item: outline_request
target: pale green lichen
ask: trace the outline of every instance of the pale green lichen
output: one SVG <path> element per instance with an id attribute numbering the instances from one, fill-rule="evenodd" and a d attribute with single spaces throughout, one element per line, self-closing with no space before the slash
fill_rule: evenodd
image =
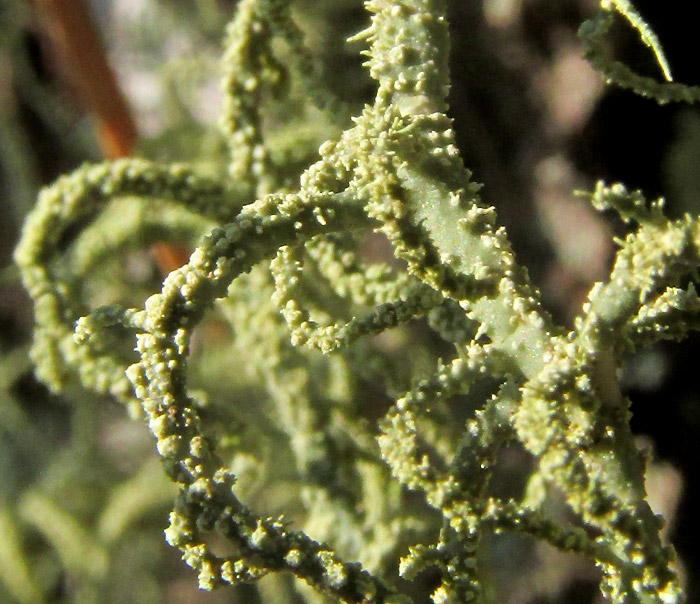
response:
<path id="1" fill-rule="evenodd" d="M 27 223 L 15 257 L 34 303 L 37 326 L 33 354 L 41 380 L 58 390 L 76 373 L 86 388 L 143 408 L 167 473 L 180 489 L 165 538 L 197 572 L 202 588 L 257 580 L 270 572 L 287 571 L 321 592 L 348 602 L 403 602 L 406 598 L 381 571 L 388 559 L 408 582 L 430 566 L 440 579 L 431 596 L 436 604 L 472 601 L 483 594 L 478 553 L 485 534 L 512 530 L 583 555 L 602 569 L 601 591 L 615 603 L 665 603 L 682 601 L 671 549 L 659 540 L 660 523 L 645 500 L 644 463 L 629 432 L 628 401 L 621 396 L 615 374 L 621 352 L 697 328 L 698 297 L 693 286 L 678 287 L 700 264 L 700 219 L 666 220 L 659 202 L 648 206 L 642 194 L 600 184 L 590 198 L 598 210 L 614 209 L 637 228 L 621 243 L 609 282 L 596 285 L 570 333 L 552 323 L 523 267 L 519 266 L 494 210 L 480 205 L 479 188 L 463 165 L 447 110 L 448 38 L 444 0 L 368 0 L 371 26 L 353 39 L 368 42 L 368 68 L 378 87 L 376 98 L 339 137 L 320 146 L 320 159 L 300 175 L 298 191 L 281 189 L 282 173 L 270 158 L 263 121 L 263 100 L 285 93 L 285 82 L 296 69 L 308 85 L 312 64 L 285 1 L 243 0 L 227 33 L 224 128 L 230 147 L 230 179 L 222 182 L 200 176 L 196 169 L 130 160 L 83 168 L 44 190 Z M 243 360 L 229 371 L 254 374 L 271 401 L 266 421 L 248 434 L 220 436 L 189 388 L 195 329 L 215 307 L 229 325 Z M 455 356 L 396 399 L 379 422 L 378 445 L 363 413 L 354 373 L 369 375 L 384 362 L 380 348 L 363 347 L 367 338 L 422 316 L 454 344 Z M 136 307 L 114 306 L 93 310 L 83 287 L 93 268 L 121 250 L 163 237 L 192 237 L 215 224 L 184 265 L 166 276 L 161 290 Z M 262 455 L 257 436 L 268 430 L 285 434 L 285 444 L 275 461 L 299 480 L 298 499 L 308 512 L 301 530 L 252 510 L 235 484 L 236 445 Z M 604 2 L 601 15 L 581 29 L 593 61 L 608 78 L 664 101 L 698 99 L 697 90 L 677 84 L 656 84 L 602 57 L 599 46 L 615 8 L 629 19 L 669 73 L 657 40 L 628 2 Z M 503 445 L 517 441 L 534 458 L 531 485 L 522 500 L 492 496 L 487 488 Z M 463 426 L 445 419 L 449 399 L 488 379 L 494 388 Z M 370 227 L 386 235 L 399 264 L 367 264 L 357 252 L 358 243 Z M 544 486 L 558 489 L 583 527 L 560 524 L 546 518 Z M 110 201 L 124 197 L 137 206 L 120 226 L 117 212 L 107 220 L 98 217 Z M 85 538 L 87 573 L 102 573 L 106 554 Z M 406 489 L 422 493 L 429 508 L 416 515 L 390 474 Z M 60 513 L 35 498 L 27 511 L 37 523 Z M 315 80 L 309 95 L 321 108 L 333 105 L 332 95 Z M 330 361 L 295 347 L 303 344 L 339 354 Z M 293 55 L 289 63 L 275 52 L 274 39 L 283 39 Z M 211 532 L 230 544 L 225 555 L 213 553 Z M 77 229 L 85 233 L 68 242 L 63 237 Z M 31 586 L 24 578 L 15 588 L 29 593 Z M 173 203 L 188 211 L 171 217 Z M 410 544 L 417 536 L 434 543 Z"/>

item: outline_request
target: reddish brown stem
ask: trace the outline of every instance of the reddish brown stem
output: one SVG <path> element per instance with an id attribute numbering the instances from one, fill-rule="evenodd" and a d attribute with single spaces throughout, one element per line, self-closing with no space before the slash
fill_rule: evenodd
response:
<path id="1" fill-rule="evenodd" d="M 132 154 L 138 138 L 137 129 L 127 101 L 120 89 L 108 62 L 104 46 L 94 25 L 88 8 L 84 0 L 34 0 L 34 4 L 53 46 L 53 51 L 64 66 L 76 88 L 81 99 L 96 121 L 97 136 L 103 155 L 110 160 Z M 165 274 L 185 263 L 188 256 L 186 251 L 159 241 L 152 246 L 152 251 L 159 268 Z"/>
<path id="2" fill-rule="evenodd" d="M 132 154 L 137 139 L 137 131 L 129 106 L 119 87 L 107 60 L 105 50 L 84 0 L 33 0 L 39 12 L 55 52 L 66 67 L 82 101 L 93 116 L 97 123 L 98 137 L 101 148 L 106 158 L 114 159 Z"/>

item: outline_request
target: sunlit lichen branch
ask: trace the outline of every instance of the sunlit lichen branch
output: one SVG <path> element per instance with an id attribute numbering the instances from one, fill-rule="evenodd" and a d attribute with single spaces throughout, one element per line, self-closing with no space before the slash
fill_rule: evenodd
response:
<path id="1" fill-rule="evenodd" d="M 600 4 L 602 9 L 607 10 L 613 9 L 618 12 L 627 19 L 632 26 L 638 31 L 643 42 L 651 49 L 654 54 L 666 80 L 672 81 L 671 70 L 660 42 L 654 31 L 649 26 L 629 0 L 601 0 Z"/>
<path id="2" fill-rule="evenodd" d="M 185 359 L 188 334 L 205 306 L 224 294 L 231 280 L 240 272 L 244 272 L 282 245 L 310 235 L 329 224 L 347 224 L 361 216 L 351 204 L 329 200 L 310 207 L 290 195 L 287 199 L 267 198 L 243 209 L 237 220 L 225 228 L 216 230 L 193 255 L 188 265 L 171 274 L 164 283 L 163 292 L 150 298 L 146 305 L 146 325 L 150 333 L 138 337 L 142 362 L 129 368 L 129 376 L 148 414 L 151 428 L 158 439 L 158 448 L 170 475 L 183 486 L 180 503 L 171 517 L 168 541 L 183 550 L 185 560 L 199 571 L 200 585 L 209 588 L 222 580 L 229 583 L 256 578 L 274 569 L 288 569 L 318 588 L 340 596 L 346 601 L 388 601 L 391 591 L 356 565 L 342 564 L 332 553 L 302 534 L 287 532 L 279 522 L 255 518 L 232 494 L 233 477 L 226 473 L 221 462 L 208 448 L 198 429 L 198 420 L 183 388 Z M 239 558 L 220 559 L 212 555 L 201 541 L 201 526 L 216 526 L 240 548 Z"/>
<path id="3" fill-rule="evenodd" d="M 671 81 L 670 69 L 657 38 L 628 1 L 612 0 L 601 3 L 602 9 L 592 18 L 584 22 L 579 29 L 579 37 L 584 45 L 586 58 L 603 76 L 607 82 L 629 89 L 642 96 L 651 98 L 662 104 L 672 102 L 696 103 L 700 98 L 700 87 L 675 82 Z M 605 39 L 614 21 L 614 12 L 611 7 L 625 16 L 640 33 L 642 39 L 653 51 L 667 81 L 661 82 L 653 78 L 639 74 L 623 63 L 611 59 L 605 47 Z"/>

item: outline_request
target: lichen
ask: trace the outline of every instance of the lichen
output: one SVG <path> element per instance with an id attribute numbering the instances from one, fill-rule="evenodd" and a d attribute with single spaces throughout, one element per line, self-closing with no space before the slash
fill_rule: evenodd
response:
<path id="1" fill-rule="evenodd" d="M 449 43 L 444 0 L 367 0 L 372 24 L 353 40 L 366 43 L 367 66 L 378 92 L 340 136 L 321 145 L 318 160 L 300 174 L 296 191 L 284 186 L 285 170 L 274 163 L 264 129 L 264 103 L 283 94 L 293 71 L 306 85 L 309 101 L 325 111 L 340 104 L 318 79 L 286 1 L 242 0 L 227 33 L 222 126 L 229 144 L 230 170 L 226 178 L 204 177 L 197 168 L 131 159 L 82 168 L 43 190 L 14 255 L 34 304 L 36 328 L 32 354 L 40 379 L 58 391 L 75 375 L 90 392 L 111 395 L 146 416 L 166 472 L 179 490 L 165 538 L 198 573 L 201 588 L 252 581 L 283 570 L 343 602 L 406 602 L 397 574 L 410 583 L 426 567 L 437 573 L 431 597 L 436 604 L 476 601 L 484 594 L 478 553 L 485 535 L 511 530 L 581 555 L 601 568 L 601 592 L 614 603 L 669 603 L 683 600 L 670 548 L 659 540 L 660 523 L 645 500 L 644 463 L 630 433 L 628 405 L 617 384 L 616 370 L 623 352 L 667 338 L 679 338 L 698 326 L 695 287 L 681 285 L 700 265 L 700 218 L 689 215 L 674 221 L 664 218 L 661 202 L 649 205 L 641 193 L 602 184 L 589 196 L 597 210 L 614 210 L 634 228 L 620 244 L 609 281 L 595 285 L 570 332 L 552 321 L 492 208 L 484 206 L 459 151 L 447 109 Z M 239 356 L 229 372 L 252 375 L 269 399 L 264 422 L 246 434 L 222 433 L 189 385 L 193 369 L 194 333 L 213 311 L 229 324 Z M 207 229 L 186 264 L 166 275 L 161 289 L 136 306 L 91 307 L 84 288 L 93 267 L 111 255 L 162 237 L 193 237 Z M 368 414 L 360 384 L 388 362 L 370 337 L 422 317 L 450 342 L 453 353 L 388 406 Z M 300 482 L 297 497 L 306 508 L 305 525 L 294 529 L 283 519 L 261 514 L 235 483 L 236 454 L 260 453 L 255 430 L 284 434 L 284 448 L 267 454 Z M 592 60 L 608 79 L 662 101 L 698 99 L 697 89 L 674 83 L 654 83 L 602 57 L 600 41 L 614 10 L 623 13 L 669 71 L 657 40 L 628 2 L 603 2 L 600 15 L 581 29 Z M 501 448 L 516 441 L 533 457 L 531 487 L 521 499 L 495 496 L 488 488 Z M 488 379 L 493 389 L 461 425 L 449 417 L 451 401 Z M 370 229 L 382 233 L 391 244 L 395 261 L 369 263 L 359 248 Z M 548 518 L 541 485 L 559 490 L 577 520 L 570 525 Z M 107 221 L 98 218 L 113 199 L 129 198 L 138 208 Z M 102 572 L 104 553 L 86 540 L 93 564 L 86 572 Z M 406 499 L 408 490 L 422 495 L 426 506 L 418 513 Z M 407 337 L 404 354 L 410 358 L 420 346 Z M 286 42 L 290 56 L 280 57 L 274 40 Z M 46 518 L 36 498 L 27 511 Z M 223 555 L 212 545 L 223 540 L 229 545 Z M 387 574 L 386 560 L 399 561 Z"/>

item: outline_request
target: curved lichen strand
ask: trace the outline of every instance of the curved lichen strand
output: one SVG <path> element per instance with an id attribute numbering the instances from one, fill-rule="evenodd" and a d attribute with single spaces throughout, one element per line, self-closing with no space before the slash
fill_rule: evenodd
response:
<path id="1" fill-rule="evenodd" d="M 324 200 L 317 200 L 317 207 L 310 208 L 292 196 L 264 200 L 244 209 L 235 223 L 216 230 L 193 255 L 189 264 L 170 275 L 164 283 L 162 293 L 149 299 L 146 308 L 148 333 L 139 335 L 137 339 L 141 362 L 129 369 L 128 374 L 149 418 L 149 426 L 158 439 L 158 449 L 166 464 L 166 470 L 189 494 L 211 498 L 214 492 L 227 506 L 240 507 L 230 490 L 231 478 L 222 470 L 223 465 L 200 435 L 199 422 L 184 389 L 184 369 L 190 331 L 214 298 L 223 295 L 231 280 L 282 245 L 294 242 L 297 237 L 309 237 L 334 224 L 339 228 L 361 219 L 356 209 L 336 202 L 335 213 L 326 212 L 323 224 L 318 221 L 318 210 Z M 262 524 L 271 540 L 287 546 L 283 553 L 275 548 L 284 561 L 293 548 L 300 551 L 304 560 L 294 568 L 284 567 L 321 589 L 339 595 L 348 601 L 384 601 L 388 592 L 378 581 L 370 579 L 353 565 L 344 565 L 328 554 L 322 554 L 308 537 L 297 535 L 294 539 Z M 192 537 L 196 540 L 194 527 L 203 522 L 198 513 L 195 518 L 176 518 L 173 524 L 182 527 L 182 539 L 172 533 L 169 538 L 176 543 L 186 543 L 188 559 L 198 568 L 203 585 L 216 584 L 225 562 L 218 569 L 210 563 L 199 565 L 197 557 L 192 558 Z M 209 502 L 200 508 L 206 517 L 216 516 L 216 505 Z M 238 532 L 240 521 L 234 521 L 230 528 Z M 252 535 L 246 542 L 249 548 L 256 537 Z M 262 521 L 255 520 L 256 530 Z M 246 531 L 253 528 L 246 522 Z"/>
<path id="2" fill-rule="evenodd" d="M 677 221 L 652 222 L 644 224 L 622 242 L 608 283 L 604 285 L 599 283 L 593 287 L 583 308 L 583 315 L 576 319 L 575 326 L 581 340 L 590 351 L 609 348 L 613 344 L 619 346 L 624 345 L 621 336 L 626 323 L 634 318 L 644 306 L 650 303 L 668 287 L 675 286 L 678 280 L 684 276 L 693 273 L 700 262 L 700 224 L 697 219 L 687 216 Z"/>
<path id="3" fill-rule="evenodd" d="M 196 172 L 184 166 L 165 166 L 142 160 L 121 160 L 116 162 L 83 167 L 70 175 L 63 177 L 40 193 L 38 204 L 25 223 L 21 239 L 15 251 L 15 260 L 20 268 L 23 282 L 34 303 L 36 327 L 32 354 L 40 379 L 54 389 L 59 389 L 68 375 L 77 368 L 85 385 L 100 392 L 110 392 L 124 402 L 131 399 L 130 389 L 124 378 L 121 363 L 107 354 L 94 359 L 86 350 L 77 348 L 73 340 L 73 323 L 84 311 L 71 284 L 63 282 L 53 266 L 60 255 L 64 234 L 86 217 L 100 210 L 108 200 L 121 196 L 130 196 L 174 200 L 212 218 L 230 215 L 231 207 L 240 207 L 236 192 L 228 191 L 218 182 L 198 176 Z"/>
<path id="4" fill-rule="evenodd" d="M 22 269 L 47 260 L 65 231 L 77 222 L 98 210 L 107 202 L 115 198 L 129 196 L 174 201 L 212 220 L 225 221 L 232 219 L 243 204 L 249 190 L 238 185 L 224 185 L 218 181 L 201 175 L 194 169 L 183 164 L 165 165 L 141 159 L 125 159 L 94 165 L 88 165 L 60 178 L 52 185 L 42 190 L 35 208 L 25 222 L 21 239 L 15 253 L 15 260 Z"/>
<path id="5" fill-rule="evenodd" d="M 282 67 L 274 57 L 272 51 L 272 39 L 275 33 L 269 24 L 275 12 L 287 10 L 287 2 L 271 0 L 242 0 L 238 6 L 234 20 L 227 26 L 223 62 L 225 74 L 222 83 L 224 95 L 221 125 L 228 141 L 231 157 L 229 172 L 233 182 L 245 182 L 256 186 L 256 194 L 264 193 L 265 181 L 269 171 L 269 156 L 263 140 L 261 103 L 264 86 L 280 85 L 287 76 L 286 69 Z"/>
<path id="6" fill-rule="evenodd" d="M 179 506 L 171 516 L 171 525 L 167 532 L 168 542 L 182 550 L 184 559 L 199 572 L 200 587 L 209 589 L 219 584 L 254 579 L 271 570 L 288 570 L 323 592 L 333 594 L 349 602 L 382 602 L 390 600 L 391 591 L 381 582 L 360 569 L 359 565 L 343 563 L 330 551 L 320 546 L 304 534 L 287 532 L 280 523 L 256 517 L 240 503 L 232 492 L 232 477 L 223 470 L 223 464 L 210 450 L 205 440 L 198 436 L 197 421 L 193 413 L 178 414 L 175 407 L 155 404 L 148 401 L 144 405 L 151 413 L 151 427 L 159 438 L 159 452 L 172 462 L 174 457 L 181 457 L 176 464 L 165 464 L 174 478 L 184 483 Z M 214 557 L 204 542 L 205 533 L 215 528 L 238 548 L 239 555 L 228 559 Z M 177 429 L 168 429 L 168 422 L 178 423 Z M 132 371 L 132 376 L 138 384 L 138 371 Z M 183 441 L 190 446 L 179 446 Z"/>
<path id="7" fill-rule="evenodd" d="M 447 490 L 445 484 L 454 482 L 445 473 L 448 461 L 439 459 L 436 452 L 432 452 L 432 460 L 426 449 L 418 429 L 418 421 L 425 416 L 429 416 L 431 407 L 438 401 L 458 393 L 465 393 L 473 383 L 489 374 L 489 368 L 497 374 L 500 368 L 492 366 L 495 356 L 489 357 L 489 348 L 473 344 L 463 354 L 447 365 L 440 363 L 435 374 L 430 378 L 422 381 L 395 404 L 380 423 L 381 434 L 378 441 L 382 455 L 397 479 L 409 489 L 424 491 L 429 503 L 438 509 L 442 508 L 445 502 Z"/>
<path id="8" fill-rule="evenodd" d="M 658 38 L 655 33 L 639 13 L 629 0 L 601 0 L 601 7 L 606 10 L 613 8 L 627 19 L 632 26 L 638 31 L 643 42 L 651 49 L 654 54 L 666 80 L 671 81 L 672 79 L 670 68 Z"/>
<path id="9" fill-rule="evenodd" d="M 605 392 L 595 374 L 609 369 L 595 367 L 595 359 L 576 343 L 560 339 L 551 358 L 538 378 L 530 381 L 523 388 L 522 402 L 516 414 L 514 424 L 519 440 L 538 459 L 539 471 L 546 480 L 557 486 L 566 497 L 567 502 L 586 524 L 601 531 L 600 541 L 619 562 L 599 561 L 604 571 L 601 589 L 616 601 L 659 602 L 658 593 L 678 593 L 677 579 L 669 568 L 671 552 L 661 545 L 658 537 L 659 524 L 644 500 L 643 465 L 629 432 L 627 411 L 623 401 L 607 400 L 619 394 Z"/>
<path id="10" fill-rule="evenodd" d="M 598 15 L 582 24 L 579 30 L 579 37 L 584 45 L 585 57 L 596 70 L 600 72 L 607 81 L 623 88 L 630 89 L 641 96 L 652 98 L 661 104 L 672 102 L 685 102 L 691 104 L 697 103 L 700 99 L 700 87 L 687 85 L 674 82 L 660 82 L 652 78 L 640 75 L 622 63 L 611 60 L 605 47 L 605 37 L 614 22 L 613 13 L 609 11 L 601 11 Z"/>
<path id="11" fill-rule="evenodd" d="M 415 280 L 404 272 L 399 272 L 388 264 L 382 263 L 366 264 L 359 259 L 358 253 L 347 244 L 343 245 L 333 240 L 317 238 L 305 245 L 305 252 L 315 263 L 317 269 L 329 283 L 336 295 L 356 305 L 372 306 L 389 302 L 396 299 L 404 292 L 415 287 Z M 353 247 L 358 245 L 356 241 L 351 241 Z"/>
<path id="12" fill-rule="evenodd" d="M 170 524 L 166 531 L 166 538 L 169 544 L 181 550 L 185 562 L 197 571 L 201 588 L 210 590 L 220 585 L 254 581 L 271 572 L 288 571 L 308 583 L 319 591 L 340 598 L 343 602 L 375 604 L 406 602 L 403 598 L 356 563 L 344 563 L 332 550 L 316 542 L 303 533 L 288 531 L 283 522 L 274 519 L 257 517 L 236 498 L 232 491 L 233 480 L 230 474 L 221 469 L 211 478 L 202 477 L 181 490 L 176 507 L 170 515 Z M 214 530 L 230 543 L 236 553 L 227 557 L 215 556 L 206 543 L 206 536 Z M 209 450 L 204 440 L 195 437 L 190 448 L 196 462 Z M 209 451 L 210 458 L 215 465 L 222 463 Z"/>
<path id="13" fill-rule="evenodd" d="M 369 59 L 367 63 L 371 75 L 379 84 L 378 98 L 386 105 L 394 104 L 403 116 L 447 111 L 446 100 L 449 88 L 448 60 L 449 50 L 449 40 L 446 13 L 446 2 L 442 0 L 369 0 L 364 3 L 368 11 L 372 13 L 372 22 L 368 29 L 355 36 L 351 40 L 367 39 L 371 44 L 367 55 Z"/>
<path id="14" fill-rule="evenodd" d="M 273 300 L 280 309 L 291 331 L 294 346 L 307 345 L 318 348 L 325 353 L 349 344 L 360 337 L 378 333 L 423 314 L 440 302 L 441 298 L 438 293 L 420 283 L 414 283 L 404 289 L 399 300 L 382 303 L 362 316 L 353 317 L 345 322 L 338 322 L 327 325 L 320 325 L 312 319 L 308 311 L 298 302 L 304 295 L 297 291 L 299 283 L 303 278 L 301 260 L 294 255 L 291 248 L 283 247 L 270 266 L 277 285 Z"/>
<path id="15" fill-rule="evenodd" d="M 525 506 L 513 500 L 501 501 L 490 498 L 485 507 L 483 522 L 491 527 L 497 533 L 508 531 L 515 532 L 531 536 L 536 539 L 543 540 L 561 551 L 578 553 L 593 561 L 619 562 L 605 547 L 589 536 L 583 528 L 576 526 L 558 524 L 546 518 L 540 510 L 535 510 Z"/>
<path id="16" fill-rule="evenodd" d="M 430 505 L 441 512 L 445 525 L 468 541 L 476 538 L 484 511 L 484 496 L 498 452 L 503 444 L 514 435 L 511 423 L 518 397 L 514 383 L 508 381 L 467 424 L 456 452 L 449 463 L 444 459 L 439 466 L 422 452 L 416 420 L 431 416 L 432 406 L 413 410 L 390 411 L 382 425 L 383 433 L 379 438 L 383 455 L 398 478 L 410 488 L 423 490 Z M 430 399 L 433 404 L 440 398 L 458 391 L 464 393 L 477 375 L 465 376 L 439 396 L 435 391 Z M 451 366 L 453 378 L 475 361 L 474 352 L 480 355 L 479 346 L 473 346 L 466 356 L 455 360 Z M 417 395 L 423 389 L 430 390 L 432 380 L 445 381 L 445 376 L 438 373 L 433 379 L 418 385 Z M 497 373 L 501 370 L 491 367 Z M 409 393 L 408 400 L 414 400 Z M 397 405 L 404 403 L 404 398 Z"/>
<path id="17" fill-rule="evenodd" d="M 177 465 L 178 443 L 180 439 L 171 440 L 168 427 L 171 422 L 158 409 L 160 404 L 173 405 L 186 416 L 191 402 L 184 391 L 184 373 L 190 330 L 216 298 L 224 296 L 231 280 L 261 260 L 272 255 L 279 246 L 295 241 L 297 237 L 309 236 L 326 229 L 335 221 L 337 228 L 363 219 L 359 209 L 344 202 L 344 198 L 317 200 L 317 206 L 310 207 L 294 196 L 271 197 L 247 206 L 233 223 L 215 229 L 192 255 L 188 264 L 173 272 L 165 279 L 161 293 L 148 298 L 145 307 L 145 327 L 150 332 L 137 336 L 137 349 L 142 357 L 142 363 L 129 368 L 129 376 L 141 401 L 150 400 L 145 384 L 154 389 L 156 397 L 165 397 L 166 403 L 156 401 L 149 403 L 148 413 L 159 413 L 158 425 L 151 428 L 160 435 L 161 454 L 167 459 L 171 455 L 175 455 L 172 462 Z M 181 468 L 186 477 L 190 469 Z M 165 343 L 163 334 L 168 334 L 169 340 Z M 183 416 L 185 423 L 190 420 Z"/>
<path id="18" fill-rule="evenodd" d="M 49 265 L 60 252 L 59 247 L 65 232 L 86 217 L 99 210 L 107 201 L 120 196 L 136 196 L 144 198 L 167 199 L 182 203 L 192 210 L 215 220 L 232 217 L 242 205 L 237 197 L 240 192 L 229 191 L 219 183 L 210 179 L 200 177 L 196 172 L 184 166 L 165 166 L 142 160 L 129 159 L 91 166 L 86 166 L 61 179 L 41 192 L 35 209 L 26 220 L 20 241 L 15 251 L 15 259 L 22 272 L 24 284 L 32 297 L 52 288 L 56 280 L 52 274 Z"/>
<path id="19" fill-rule="evenodd" d="M 431 594 L 434 602 L 456 603 L 478 600 L 481 593 L 477 562 L 484 521 L 488 518 L 485 493 L 498 452 L 503 444 L 512 436 L 511 418 L 517 397 L 517 389 L 512 382 L 506 382 L 497 394 L 468 422 L 457 451 L 444 478 L 427 493 L 429 503 L 440 510 L 443 516 L 443 527 L 438 544 L 433 549 L 432 558 L 424 561 L 440 569 L 442 576 L 441 585 Z M 473 346 L 465 351 L 460 360 L 474 360 L 486 351 Z M 500 371 L 495 367 L 489 367 L 495 375 Z"/>
<path id="20" fill-rule="evenodd" d="M 156 199 L 147 204 L 140 198 L 127 198 L 113 203 L 88 226 L 77 235 L 74 241 L 61 260 L 62 264 L 70 267 L 70 272 L 65 275 L 78 282 L 111 260 L 119 257 L 123 252 L 134 249 L 141 249 L 149 242 L 169 241 L 177 245 L 192 244 L 213 227 L 213 220 L 204 218 L 202 215 L 168 203 L 159 203 Z M 240 208 L 237 204 L 231 211 L 227 221 L 234 217 Z"/>
<path id="21" fill-rule="evenodd" d="M 513 416 L 519 402 L 519 393 L 513 381 L 506 381 L 499 390 L 467 423 L 456 452 L 449 466 L 449 474 L 453 478 L 445 483 L 439 500 L 442 513 L 452 529 L 461 534 L 468 536 L 475 532 L 483 518 L 485 494 L 499 450 L 515 434 L 512 426 Z"/>
<path id="22" fill-rule="evenodd" d="M 131 335 L 145 327 L 145 314 L 143 310 L 121 308 L 118 304 L 98 309 L 76 321 L 73 336 L 74 343 L 78 346 L 76 357 L 83 357 L 83 366 L 77 366 L 82 383 L 100 391 L 109 391 L 131 405 L 135 403 L 131 389 L 125 377 L 126 364 L 110 355 L 101 341 L 105 329 L 118 326 Z M 78 359 L 73 357 L 69 362 L 74 366 Z M 109 379 L 109 384 L 102 383 Z"/>
<path id="23" fill-rule="evenodd" d="M 91 348 L 79 346 L 75 343 L 72 321 L 80 312 L 76 309 L 66 310 L 62 303 L 63 296 L 70 296 L 71 291 L 59 284 L 53 289 L 47 285 L 40 290 L 34 289 L 35 331 L 30 355 L 36 367 L 36 374 L 42 382 L 55 391 L 60 391 L 71 375 L 77 374 L 84 386 L 100 393 L 109 393 L 124 404 L 130 404 L 134 402 L 131 386 L 124 376 L 126 366 L 121 358 L 110 350 L 101 349 L 97 356 Z"/>
<path id="24" fill-rule="evenodd" d="M 285 40 L 289 46 L 289 52 L 288 57 L 295 70 L 295 74 L 300 78 L 303 84 L 305 93 L 319 109 L 326 111 L 335 117 L 337 122 L 342 117 L 349 117 L 349 107 L 334 94 L 327 85 L 320 72 L 320 67 L 314 59 L 304 42 L 304 36 L 292 17 L 289 8 L 290 0 L 277 0 L 276 4 L 281 5 L 277 11 L 268 11 L 266 15 L 270 21 L 275 32 Z"/>

